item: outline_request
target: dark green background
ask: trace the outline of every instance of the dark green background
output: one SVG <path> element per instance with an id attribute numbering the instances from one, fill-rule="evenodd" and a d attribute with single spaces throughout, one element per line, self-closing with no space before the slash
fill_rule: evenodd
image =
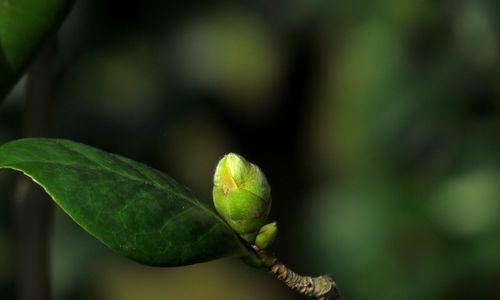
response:
<path id="1" fill-rule="evenodd" d="M 259 165 L 269 178 L 273 191 L 272 218 L 277 220 L 281 229 L 275 248 L 284 262 L 305 274 L 333 273 L 346 299 L 429 300 L 500 298 L 500 23 L 499 1 L 298 1 L 118 1 L 79 1 L 60 33 L 60 59 L 67 67 L 59 83 L 56 116 L 56 136 L 80 141 L 146 163 L 171 175 L 210 202 L 212 173 L 218 159 L 228 151 L 238 152 Z M 263 271 L 254 270 L 233 259 L 174 269 L 146 268 L 114 255 L 58 211 L 55 218 L 52 257 L 53 284 L 55 299 L 292 299 L 296 297 Z M 14 298 L 15 254 L 9 202 L 14 173 L 1 172 L 0 215 L 0 299 Z M 19 137 L 23 103 L 23 81 L 0 108 L 0 143 Z"/>

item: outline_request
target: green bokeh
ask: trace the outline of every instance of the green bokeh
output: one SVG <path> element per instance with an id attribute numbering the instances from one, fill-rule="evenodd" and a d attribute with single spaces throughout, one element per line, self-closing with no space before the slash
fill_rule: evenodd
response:
<path id="1" fill-rule="evenodd" d="M 498 299 L 500 295 L 500 87 L 500 5 L 494 0 L 468 1 L 360 1 L 328 0 L 275 2 L 221 1 L 175 3 L 166 1 L 130 2 L 79 1 L 60 33 L 60 57 L 67 69 L 59 83 L 55 120 L 57 136 L 76 140 L 144 162 L 180 180 L 210 205 L 212 177 L 217 161 L 227 152 L 239 153 L 262 168 L 273 190 L 273 207 L 269 218 L 278 222 L 281 229 L 273 248 L 286 264 L 305 274 L 332 273 L 346 299 L 436 299 Z M 59 216 L 53 239 L 53 280 L 56 299 L 102 299 L 121 300 L 139 295 L 144 299 L 248 299 L 299 299 L 264 272 L 255 271 L 238 262 L 217 262 L 185 269 L 145 269 L 115 257 L 82 234 Z M 0 109 L 0 142 L 19 137 L 23 92 L 18 88 Z M 0 252 L 16 256 L 8 200 L 1 207 Z M 0 259 L 0 294 L 12 299 L 16 266 L 15 259 Z M 6 175 L 0 186 L 2 198 L 9 199 L 13 178 Z M 86 251 L 74 251 L 77 244 Z"/>

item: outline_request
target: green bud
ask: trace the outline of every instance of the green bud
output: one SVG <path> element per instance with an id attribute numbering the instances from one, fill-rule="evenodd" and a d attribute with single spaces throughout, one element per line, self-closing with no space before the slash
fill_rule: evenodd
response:
<path id="1" fill-rule="evenodd" d="M 236 154 L 231 153 L 224 156 L 219 162 L 216 168 L 214 178 L 213 198 L 216 210 L 229 225 L 234 230 L 245 240 L 250 243 L 254 242 L 259 230 L 264 224 L 269 213 L 271 204 L 270 187 L 265 176 L 257 166 L 247 161 L 242 157 Z"/>
<path id="2" fill-rule="evenodd" d="M 260 249 L 265 249 L 272 245 L 277 235 L 278 229 L 277 224 L 276 222 L 272 222 L 262 227 L 261 228 L 257 236 L 255 241 L 255 245 Z"/>

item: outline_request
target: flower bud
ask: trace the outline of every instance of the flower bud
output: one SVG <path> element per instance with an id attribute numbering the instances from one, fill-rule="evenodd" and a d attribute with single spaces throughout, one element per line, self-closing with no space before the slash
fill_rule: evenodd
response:
<path id="1" fill-rule="evenodd" d="M 265 225 L 260 229 L 255 241 L 255 245 L 260 249 L 265 249 L 272 245 L 277 235 L 278 230 L 277 223 L 273 222 L 266 225 Z"/>
<path id="2" fill-rule="evenodd" d="M 231 153 L 224 156 L 219 162 L 216 168 L 214 179 L 213 198 L 216 210 L 229 225 L 234 230 L 245 240 L 250 243 L 253 243 L 258 232 L 264 223 L 269 213 L 271 204 L 270 187 L 262 171 L 255 165 L 247 161 L 242 157 L 236 154 Z"/>

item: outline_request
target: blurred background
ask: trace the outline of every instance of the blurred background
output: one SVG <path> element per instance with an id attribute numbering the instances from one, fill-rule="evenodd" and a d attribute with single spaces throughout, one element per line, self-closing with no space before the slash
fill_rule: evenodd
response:
<path id="1" fill-rule="evenodd" d="M 225 152 L 236 151 L 261 166 L 271 183 L 273 196 L 272 220 L 277 220 L 281 229 L 275 249 L 282 261 L 303 274 L 333 274 L 346 299 L 362 300 L 439 299 L 500 299 L 500 2 L 493 0 L 418 1 L 402 0 L 359 1 L 332 0 L 290 1 L 87 1 L 79 1 L 59 32 L 59 58 L 65 70 L 58 83 L 54 134 L 139 160 L 169 174 L 211 204 L 212 175 L 216 162 Z M 156 300 L 166 299 L 301 299 L 264 271 L 251 269 L 235 258 L 178 268 L 148 268 L 114 255 L 55 208 L 51 255 L 51 271 L 54 299 Z M 0 201 L 0 299 L 15 299 L 16 253 L 10 201 Z M 25 80 L 21 81 L 0 109 L 0 143 L 20 137 Z M 10 199 L 16 174 L 4 171 L 0 176 L 0 198 Z"/>

